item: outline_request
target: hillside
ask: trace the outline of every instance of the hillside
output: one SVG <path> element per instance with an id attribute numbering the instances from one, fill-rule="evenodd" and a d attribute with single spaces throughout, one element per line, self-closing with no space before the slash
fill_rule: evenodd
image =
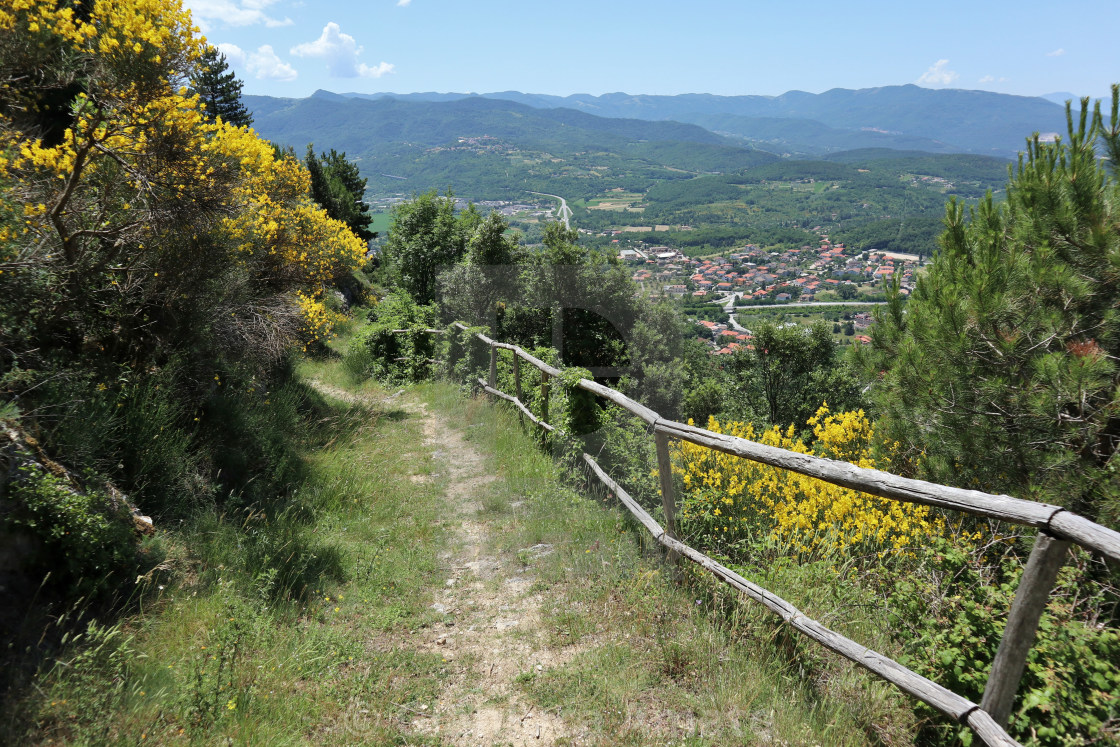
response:
<path id="1" fill-rule="evenodd" d="M 514 102 L 480 97 L 427 101 L 424 96 L 361 98 L 320 92 L 304 100 L 245 97 L 261 134 L 300 153 L 310 143 L 347 152 L 368 181 L 368 195 L 389 197 L 446 187 L 468 200 L 526 201 L 529 191 L 562 195 L 573 204 L 575 226 L 594 232 L 662 228 L 670 233 L 649 239 L 703 252 L 745 241 L 797 246 L 817 240 L 812 229 L 840 232 L 848 242 L 925 254 L 932 252 L 947 197 L 976 199 L 989 189 L 998 193 L 1005 181 L 1007 161 L 989 156 L 928 152 L 939 145 L 920 138 L 896 138 L 891 142 L 911 146 L 906 151 L 884 146 L 878 133 L 847 132 L 817 125 L 815 150 L 824 151 L 841 144 L 869 146 L 827 154 L 827 160 L 783 158 L 692 124 L 605 117 L 568 109 L 541 109 Z M 796 134 L 799 121 L 770 118 L 770 135 Z"/>

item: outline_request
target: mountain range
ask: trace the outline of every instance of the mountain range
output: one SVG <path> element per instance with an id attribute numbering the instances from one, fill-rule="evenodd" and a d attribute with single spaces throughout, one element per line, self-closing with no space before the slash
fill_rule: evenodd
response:
<path id="1" fill-rule="evenodd" d="M 880 147 L 937 152 L 962 152 L 1013 158 L 1033 132 L 1060 133 L 1065 131 L 1064 106 L 1047 99 L 959 89 L 927 89 L 912 84 L 853 90 L 836 88 L 819 94 L 791 91 L 779 96 L 690 94 L 672 96 L 613 93 L 600 95 L 578 94 L 563 97 L 512 91 L 482 94 L 434 93 L 392 94 L 342 94 L 337 97 L 375 101 L 390 99 L 407 102 L 450 105 L 467 100 L 489 99 L 517 103 L 541 111 L 572 110 L 601 117 L 688 123 L 782 155 L 811 156 L 853 148 Z M 320 91 L 313 98 L 330 96 Z"/>

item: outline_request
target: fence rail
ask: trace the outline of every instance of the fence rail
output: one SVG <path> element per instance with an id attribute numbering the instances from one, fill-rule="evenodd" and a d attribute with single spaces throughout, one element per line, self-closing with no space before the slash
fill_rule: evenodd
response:
<path id="1" fill-rule="evenodd" d="M 926 482 L 811 455 L 801 454 L 669 420 L 621 393 L 589 379 L 580 379 L 575 385 L 609 401 L 637 417 L 652 428 L 657 453 L 661 497 L 667 528 L 663 528 L 586 454 L 582 455 L 592 473 L 609 489 L 666 550 L 671 561 L 684 557 L 781 617 L 791 627 L 821 645 L 845 657 L 943 713 L 970 727 L 986 744 L 1001 747 L 1019 744 L 1005 732 L 1015 695 L 1049 595 L 1071 543 L 1120 562 L 1120 534 L 1058 506 Z M 785 469 L 840 486 L 893 500 L 942 508 L 1037 528 L 1036 542 L 1019 583 L 981 703 L 975 703 L 806 617 L 794 606 L 678 540 L 675 525 L 675 499 L 669 451 L 669 439 L 686 441 L 781 469 Z M 548 432 L 557 430 L 548 421 L 549 380 L 563 372 L 514 345 L 497 341 L 477 332 L 472 337 L 487 346 L 490 355 L 488 380 L 476 380 L 486 393 L 512 403 L 534 424 Z M 520 361 L 525 361 L 541 372 L 541 416 L 535 416 L 523 401 Z M 512 351 L 516 395 L 506 394 L 497 388 L 498 350 Z M 443 334 L 444 330 L 414 329 L 394 332 Z M 452 328 L 468 334 L 468 327 L 456 322 Z"/>

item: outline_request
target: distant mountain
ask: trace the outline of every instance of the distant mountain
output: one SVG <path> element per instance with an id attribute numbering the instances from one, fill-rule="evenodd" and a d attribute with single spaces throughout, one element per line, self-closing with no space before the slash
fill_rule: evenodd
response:
<path id="1" fill-rule="evenodd" d="M 599 96 L 579 94 L 563 97 L 510 91 L 484 94 L 475 98 L 502 99 L 538 109 L 567 108 L 604 117 L 620 117 L 655 121 L 668 120 L 697 124 L 706 128 L 740 137 L 776 152 L 813 155 L 857 147 L 885 147 L 928 150 L 932 152 L 970 152 L 1013 158 L 1033 132 L 1065 132 L 1064 108 L 1043 98 L 954 89 L 926 89 L 911 84 L 858 90 L 834 89 L 817 95 L 796 90 L 777 96 L 720 96 L 702 93 L 665 96 L 612 93 Z M 465 97 L 469 94 L 422 93 L 396 97 L 419 101 Z M 788 131 L 783 131 L 775 119 L 790 120 Z M 359 95 L 374 100 L 387 94 Z"/>
<path id="2" fill-rule="evenodd" d="M 319 150 L 335 148 L 355 160 L 372 193 L 403 192 L 449 187 L 478 199 L 503 197 L 529 190 L 549 192 L 562 188 L 572 195 L 618 187 L 645 189 L 651 180 L 688 178 L 705 173 L 727 173 L 778 160 L 774 154 L 754 149 L 741 140 L 718 135 L 697 125 L 676 122 L 601 117 L 570 109 L 537 109 L 517 102 L 473 96 L 432 102 L 421 97 L 355 97 L 320 91 L 306 99 L 282 99 L 246 95 L 243 102 L 253 113 L 256 131 L 274 142 L 293 147 L 300 155 L 309 142 Z"/>
<path id="3" fill-rule="evenodd" d="M 1064 106 L 1067 101 L 1077 102 L 1080 98 L 1073 93 L 1065 92 L 1056 92 L 1052 93 L 1044 94 L 1039 97 L 1059 105 Z"/>
<path id="4" fill-rule="evenodd" d="M 612 240 L 603 232 L 623 230 L 700 253 L 747 242 L 796 247 L 817 240 L 819 227 L 855 245 L 928 254 L 936 244 L 947 198 L 975 201 L 991 190 L 997 194 L 1006 180 L 1008 160 L 985 155 L 943 152 L 954 146 L 919 135 L 847 129 L 806 118 L 710 113 L 695 114 L 696 123 L 599 115 L 568 107 L 545 108 L 529 105 L 551 103 L 547 97 L 522 96 L 523 102 L 488 96 L 433 94 L 355 96 L 320 91 L 305 100 L 245 96 L 260 134 L 302 153 L 307 144 L 345 151 L 367 180 L 368 194 L 381 200 L 382 209 L 394 198 L 437 188 L 473 200 L 535 200 L 528 192 L 563 195 L 574 212 L 574 224 L 605 242 Z M 622 102 L 598 111 L 656 113 L 657 98 L 648 96 L 647 106 Z M 693 96 L 666 103 L 691 107 L 717 97 Z M 809 100 L 799 108 L 814 112 L 820 103 Z M 1038 100 L 1060 114 L 1060 107 Z"/>
<path id="5" fill-rule="evenodd" d="M 282 99 L 259 96 L 244 96 L 244 104 L 253 112 L 256 129 L 271 139 L 290 144 L 330 142 L 330 147 L 351 152 L 363 152 L 372 145 L 401 142 L 432 146 L 444 145 L 457 138 L 487 136 L 517 143 L 556 143 L 571 147 L 605 145 L 644 141 L 667 141 L 742 147 L 742 144 L 693 124 L 675 122 L 601 117 L 570 109 L 537 109 L 514 102 L 478 97 L 461 97 L 444 101 L 429 101 L 416 97 L 357 98 L 319 91 L 305 99 Z"/>
<path id="6" fill-rule="evenodd" d="M 1079 107 L 1079 103 L 1082 96 L 1067 92 L 1057 92 L 1053 93 L 1045 94 L 1039 97 L 1064 107 L 1067 101 L 1071 102 L 1075 108 Z M 1093 102 L 1108 100 L 1098 97 L 1090 97 Z"/>

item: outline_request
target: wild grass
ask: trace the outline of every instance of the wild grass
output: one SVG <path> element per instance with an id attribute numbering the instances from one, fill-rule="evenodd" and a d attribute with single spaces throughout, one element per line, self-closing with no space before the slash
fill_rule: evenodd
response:
<path id="1" fill-rule="evenodd" d="M 226 513 L 202 512 L 165 535 L 174 577 L 153 593 L 143 612 L 112 624 L 91 623 L 84 632 L 65 641 L 58 659 L 42 668 L 21 701 L 5 712 L 7 740 L 15 744 L 219 743 L 242 744 L 383 744 L 403 741 L 414 713 L 409 706 L 431 699 L 447 673 L 442 658 L 401 644 L 431 620 L 430 590 L 444 575 L 435 560 L 447 537 L 438 515 L 439 483 L 410 480 L 430 470 L 417 422 L 390 399 L 391 394 L 370 387 L 345 401 L 327 396 L 327 422 L 307 424 L 326 436 L 304 455 L 304 479 L 289 496 Z M 300 376 L 329 383 L 346 381 L 336 361 L 305 363 Z"/>
<path id="2" fill-rule="evenodd" d="M 880 703 L 859 675 L 824 667 L 769 619 L 740 607 L 727 590 L 700 576 L 671 571 L 629 518 L 602 497 L 588 497 L 567 486 L 560 468 L 508 408 L 466 396 L 448 384 L 423 384 L 402 393 L 366 382 L 356 386 L 339 359 L 302 362 L 298 376 L 325 394 L 319 422 L 307 424 L 313 443 L 303 453 L 302 479 L 289 496 L 220 513 L 201 513 L 164 535 L 170 571 L 147 582 L 154 585 L 141 612 L 114 623 L 92 623 L 64 644 L 54 663 L 42 668 L 22 700 L 5 713 L 5 735 L 12 744 L 440 744 L 439 738 L 419 735 L 411 725 L 449 682 L 449 663 L 417 644 L 425 628 L 441 618 L 429 605 L 449 574 L 438 560 L 451 541 L 442 501 L 446 478 L 435 474 L 418 418 L 400 403 L 420 397 L 486 457 L 486 470 L 497 477 L 478 498 L 494 554 L 535 578 L 531 592 L 542 598 L 539 623 L 520 633 L 558 653 L 557 664 L 520 673 L 516 687 L 536 708 L 554 710 L 577 731 L 579 744 L 903 744 L 892 702 Z M 798 570 L 779 569 L 782 584 L 798 584 Z"/>

